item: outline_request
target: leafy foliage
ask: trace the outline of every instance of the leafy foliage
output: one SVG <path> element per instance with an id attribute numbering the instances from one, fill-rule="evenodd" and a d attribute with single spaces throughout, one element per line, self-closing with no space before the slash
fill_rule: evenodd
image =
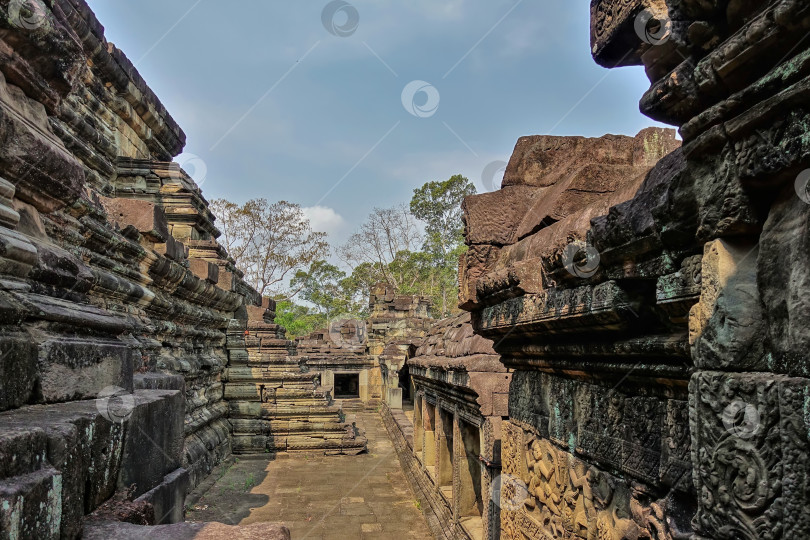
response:
<path id="1" fill-rule="evenodd" d="M 468 179 L 460 175 L 456 175 L 445 181 L 429 182 L 414 191 L 409 210 L 401 206 L 389 209 L 375 209 L 360 229 L 340 250 L 343 259 L 354 269 L 349 279 L 368 290 L 373 283 L 384 282 L 393 286 L 400 294 L 417 294 L 431 298 L 433 315 L 445 316 L 453 312 L 458 292 L 457 267 L 459 257 L 465 251 L 461 203 L 465 197 L 475 193 L 475 187 Z M 425 222 L 424 232 L 421 232 L 414 218 Z"/>
<path id="2" fill-rule="evenodd" d="M 221 220 L 224 235 L 220 239 L 239 267 L 245 271 L 246 280 L 263 294 L 277 296 L 277 322 L 286 327 L 291 337 L 301 336 L 326 326 L 331 318 L 347 316 L 366 318 L 369 291 L 374 284 L 384 282 L 392 286 L 401 294 L 423 295 L 432 301 L 434 316 L 446 316 L 454 311 L 458 292 L 457 266 L 460 255 L 465 251 L 461 205 L 464 197 L 475 193 L 475 187 L 466 177 L 456 175 L 445 181 L 429 182 L 415 190 L 409 206 L 402 205 L 387 209 L 377 208 L 336 253 L 351 271 L 349 275 L 339 267 L 324 260 L 328 250 L 325 233 L 313 232 L 300 207 L 285 201 L 270 204 L 264 199 L 254 199 L 240 206 L 222 199 L 212 201 L 211 208 Z M 294 297 L 300 298 L 305 305 L 292 301 Z"/>
<path id="3" fill-rule="evenodd" d="M 467 178 L 460 175 L 454 175 L 449 180 L 429 182 L 414 191 L 410 204 L 410 210 L 413 215 L 426 223 L 425 250 L 436 255 L 446 255 L 456 249 L 458 245 L 463 244 L 463 227 L 461 203 L 465 197 L 476 193 L 475 186 Z"/>
<path id="4" fill-rule="evenodd" d="M 338 316 L 350 315 L 355 316 L 364 310 L 364 304 L 368 294 L 368 287 L 361 291 L 357 290 L 356 282 L 347 278 L 346 273 L 335 266 L 323 260 L 314 262 L 307 271 L 299 270 L 291 281 L 291 288 L 299 291 L 300 298 L 314 305 L 317 311 L 322 314 L 328 319 Z"/>
<path id="5" fill-rule="evenodd" d="M 325 315 L 305 306 L 293 302 L 288 300 L 277 301 L 275 322 L 280 325 L 286 328 L 288 339 L 294 339 L 298 337 L 307 335 L 318 329 L 325 327 L 327 323 L 327 319 Z"/>
<path id="6" fill-rule="evenodd" d="M 413 251 L 422 243 L 422 235 L 414 218 L 404 205 L 386 209 L 375 208 L 371 215 L 338 251 L 340 257 L 351 269 L 364 265 L 364 272 L 376 282 L 384 281 L 398 289 L 404 286 L 412 276 L 402 272 L 402 268 L 393 263 L 403 254 Z"/>

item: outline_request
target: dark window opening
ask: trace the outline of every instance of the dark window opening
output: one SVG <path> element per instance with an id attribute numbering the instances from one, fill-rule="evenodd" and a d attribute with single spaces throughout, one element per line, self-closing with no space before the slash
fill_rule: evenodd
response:
<path id="1" fill-rule="evenodd" d="M 334 398 L 359 398 L 359 373 L 349 373 L 345 374 L 334 374 Z"/>

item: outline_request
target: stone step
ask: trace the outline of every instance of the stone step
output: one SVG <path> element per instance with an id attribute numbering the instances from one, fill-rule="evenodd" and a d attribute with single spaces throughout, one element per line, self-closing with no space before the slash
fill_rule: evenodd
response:
<path id="1" fill-rule="evenodd" d="M 233 438 L 233 453 L 238 454 L 247 454 L 273 452 L 332 450 L 344 450 L 350 453 L 358 453 L 366 448 L 367 440 L 362 437 L 351 437 L 341 434 L 319 436 L 292 434 L 287 436 L 281 435 L 241 435 L 235 434 Z"/>
<path id="2" fill-rule="evenodd" d="M 281 406 L 272 403 L 248 402 L 229 402 L 229 413 L 231 417 L 252 418 L 273 417 L 278 418 L 283 417 L 287 418 L 298 417 L 306 418 L 315 416 L 332 417 L 341 413 L 338 407 L 324 405 L 322 402 L 314 406 L 304 405 L 289 405 Z"/>
<path id="3" fill-rule="evenodd" d="M 306 389 L 294 388 L 275 388 L 269 387 L 261 388 L 266 385 L 250 383 L 230 383 L 225 386 L 224 395 L 226 400 L 231 401 L 243 401 L 274 402 L 280 404 L 288 404 L 292 405 L 298 402 L 305 404 L 327 404 L 325 400 L 326 396 L 324 392 L 317 391 L 313 388 Z"/>
<path id="4" fill-rule="evenodd" d="M 62 506 L 62 474 L 50 466 L 23 475 L 7 478 L 0 482 L 0 537 L 14 539 L 55 539 L 60 537 Z"/>
<path id="5" fill-rule="evenodd" d="M 273 420 L 243 419 L 231 419 L 231 423 L 234 433 L 248 434 L 252 433 L 259 434 L 272 434 L 314 432 L 346 432 L 346 424 L 340 422 L 336 419 L 330 422 L 325 422 L 309 421 L 309 419 Z"/>
<path id="6" fill-rule="evenodd" d="M 0 509 L 32 508 L 33 513 L 53 509 L 49 530 L 57 530 L 55 535 L 44 534 L 32 536 L 21 534 L 18 538 L 74 538 L 78 536 L 83 515 L 110 498 L 118 487 L 136 485 L 136 497 L 162 483 L 165 475 L 178 468 L 182 459 L 184 402 L 182 394 L 175 390 L 140 390 L 132 394 L 125 394 L 112 398 L 29 406 L 0 413 Z M 11 509 L 7 522 L 17 520 L 17 527 L 27 527 L 29 517 Z"/>
<path id="7" fill-rule="evenodd" d="M 244 366 L 226 368 L 222 375 L 224 382 L 250 382 L 271 383 L 275 382 L 293 384 L 307 384 L 312 388 L 313 381 L 319 378 L 319 374 L 313 373 L 301 373 L 299 370 L 291 371 L 285 368 L 281 369 L 266 369 L 258 367 Z"/>

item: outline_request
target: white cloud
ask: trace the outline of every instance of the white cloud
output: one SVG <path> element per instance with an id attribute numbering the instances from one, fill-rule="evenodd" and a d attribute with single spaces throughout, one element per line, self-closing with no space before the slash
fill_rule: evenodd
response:
<path id="1" fill-rule="evenodd" d="M 345 219 L 333 209 L 328 207 L 317 205 L 319 206 L 306 207 L 302 208 L 303 213 L 310 221 L 311 226 L 313 230 L 318 232 L 335 233 L 344 227 L 345 223 Z"/>

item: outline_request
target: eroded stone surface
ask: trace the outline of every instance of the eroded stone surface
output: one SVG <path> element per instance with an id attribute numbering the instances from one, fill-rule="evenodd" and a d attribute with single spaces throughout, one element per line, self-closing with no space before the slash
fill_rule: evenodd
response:
<path id="1" fill-rule="evenodd" d="M 228 402 L 230 420 L 233 430 L 234 453 L 240 454 L 306 451 L 319 451 L 331 454 L 356 454 L 366 449 L 366 441 L 353 424 L 344 421 L 339 407 L 334 405 L 327 392 L 320 387 L 320 377 L 318 373 L 306 371 L 296 353 L 296 343 L 286 339 L 284 328 L 274 323 L 275 303 L 268 298 L 261 307 L 249 307 L 247 324 L 233 323 L 229 329 L 228 342 L 230 361 L 225 374 L 225 398 Z"/>
<path id="2" fill-rule="evenodd" d="M 610 186 L 599 193 L 571 199 L 560 185 L 571 167 L 548 137 L 520 140 L 501 191 L 465 202 L 469 251 L 461 266 L 461 304 L 472 313 L 476 333 L 492 339 L 504 365 L 515 369 L 509 394 L 509 419 L 503 430 L 503 469 L 514 481 L 502 484 L 501 497 L 514 503 L 500 512 L 504 538 L 801 538 L 808 535 L 806 469 L 797 462 L 810 451 L 805 434 L 806 355 L 798 353 L 806 333 L 805 287 L 807 142 L 806 106 L 807 46 L 796 41 L 808 31 L 807 3 L 793 0 L 758 2 L 705 2 L 697 0 L 592 0 L 592 53 L 603 66 L 643 65 L 652 85 L 641 101 L 641 110 L 652 118 L 679 126 L 684 148 L 672 146 L 646 163 L 650 170 L 637 179 L 622 174 L 611 187 L 605 180 L 617 166 L 593 140 L 592 186 Z M 529 208 L 542 209 L 527 227 L 522 226 Z M 579 138 L 566 145 L 581 155 Z"/>
<path id="3" fill-rule="evenodd" d="M 0 471 L 0 538 L 76 538 L 82 530 L 82 517 L 109 499 L 118 488 L 147 499 L 159 522 L 182 521 L 184 492 L 231 452 L 231 432 L 221 378 L 228 361 L 226 337 L 231 320 L 244 319 L 245 306 L 260 305 L 261 297 L 248 286 L 216 239 L 219 233 L 199 187 L 172 159 L 184 148 L 185 135 L 123 53 L 105 40 L 103 27 L 83 0 L 35 2 L 42 25 L 19 25 L 13 3 L 5 2 L 0 10 L 0 326 L 0 422 L 5 426 L 1 452 L 11 465 Z"/>

